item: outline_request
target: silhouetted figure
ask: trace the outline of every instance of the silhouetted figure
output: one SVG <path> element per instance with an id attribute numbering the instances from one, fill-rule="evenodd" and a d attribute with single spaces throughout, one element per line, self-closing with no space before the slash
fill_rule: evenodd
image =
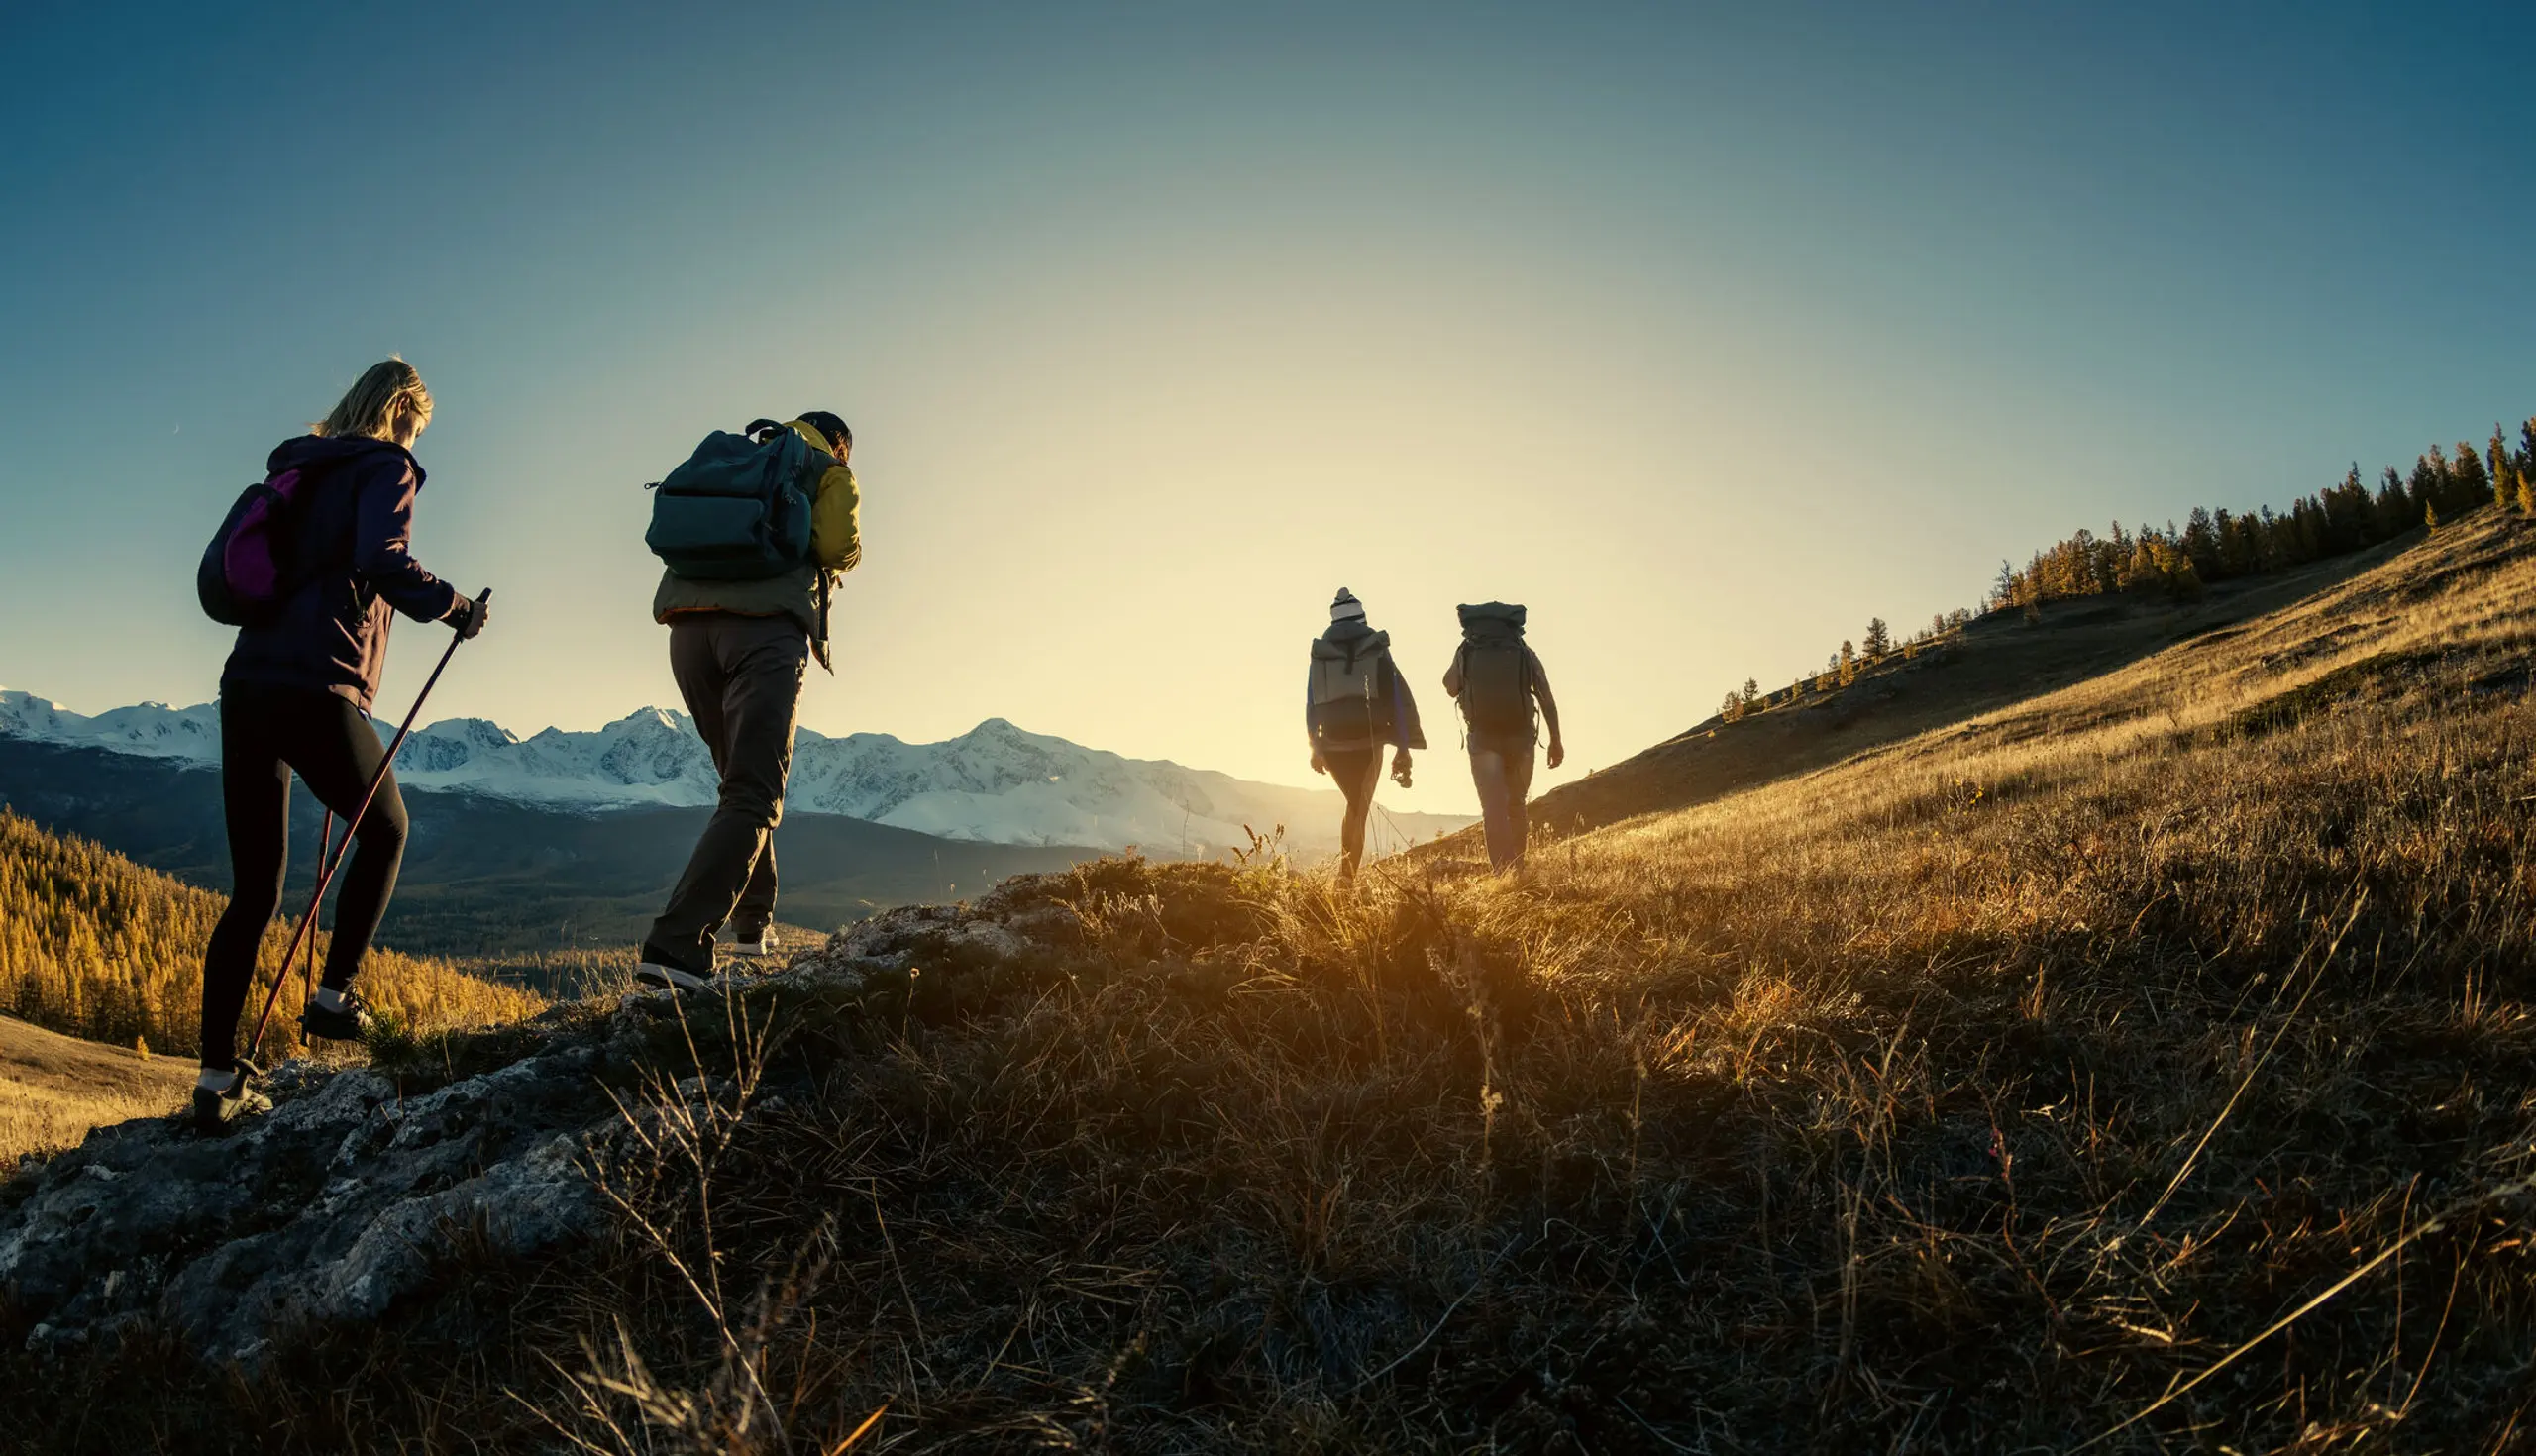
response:
<path id="1" fill-rule="evenodd" d="M 786 425 L 756 421 L 745 437 L 716 433 L 660 485 L 648 542 L 667 566 L 655 599 L 655 618 L 670 627 L 673 676 L 720 775 L 718 803 L 671 896 L 642 944 L 637 979 L 683 991 L 702 988 L 713 971 L 716 932 L 731 925 L 734 954 L 755 957 L 772 953 L 778 878 L 772 836 L 782 817 L 801 686 L 811 657 L 829 670 L 828 605 L 834 577 L 859 563 L 859 485 L 849 467 L 851 431 L 835 414 L 815 410 Z M 730 505 L 751 488 L 760 512 L 734 524 Z"/>
<path id="2" fill-rule="evenodd" d="M 1442 681 L 1446 691 L 1459 702 L 1466 728 L 1466 741 L 1492 866 L 1501 872 L 1521 865 L 1528 839 L 1527 805 L 1539 723 L 1548 729 L 1547 765 L 1555 770 L 1563 761 L 1564 753 L 1556 704 L 1539 659 L 1524 641 L 1526 609 L 1520 605 L 1489 603 L 1458 607 L 1464 637 Z"/>
<path id="3" fill-rule="evenodd" d="M 1340 876 L 1351 881 L 1362 859 L 1367 823 L 1382 773 L 1382 747 L 1397 744 L 1391 774 L 1404 788 L 1411 784 L 1412 750 L 1426 747 L 1415 702 L 1391 656 L 1388 634 L 1370 629 L 1362 603 L 1342 586 L 1330 606 L 1331 625 L 1312 644 L 1307 695 L 1307 725 L 1314 771 L 1330 775 L 1345 797 Z"/>
<path id="4" fill-rule="evenodd" d="M 207 1131 L 268 1105 L 237 1060 L 236 1036 L 264 932 L 278 907 L 286 868 L 288 808 L 294 771 L 326 808 L 349 819 L 376 775 L 379 784 L 357 828 L 336 903 L 333 933 L 320 983 L 302 1011 L 307 1036 L 357 1041 L 370 1020 L 352 984 L 393 891 L 410 823 L 384 749 L 367 714 L 378 691 L 394 613 L 450 625 L 467 638 L 481 630 L 489 611 L 423 568 L 409 551 L 413 514 L 426 474 L 409 449 L 432 417 L 432 399 L 416 369 L 399 359 L 370 367 L 311 434 L 282 442 L 267 459 L 268 483 L 289 482 L 289 563 L 269 614 L 239 631 L 219 683 L 223 793 L 234 892 L 206 948 L 195 1119 Z"/>

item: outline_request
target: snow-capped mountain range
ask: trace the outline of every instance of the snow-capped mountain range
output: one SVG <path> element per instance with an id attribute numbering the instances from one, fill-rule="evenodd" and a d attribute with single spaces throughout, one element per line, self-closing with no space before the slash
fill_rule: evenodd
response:
<path id="1" fill-rule="evenodd" d="M 789 813 L 839 814 L 951 839 L 1013 845 L 1064 845 L 1115 850 L 1137 845 L 1156 855 L 1208 856 L 1249 843 L 1243 828 L 1286 827 L 1288 845 L 1308 855 L 1333 850 L 1341 803 L 1336 791 L 1266 784 L 1163 761 L 1141 761 L 1025 731 L 999 717 L 945 742 L 912 745 L 886 734 L 825 735 L 799 729 L 787 803 Z M 543 731 L 523 740 L 486 719 L 451 719 L 416 729 L 397 759 L 398 781 L 411 789 L 465 792 L 573 812 L 711 804 L 717 777 L 689 718 L 673 711 L 647 707 L 592 732 Z M 214 703 L 178 709 L 151 702 L 85 717 L 28 692 L 0 689 L 0 736 L 214 766 L 219 760 L 218 709 Z M 1472 822 L 1463 816 L 1395 814 L 1383 828 L 1391 838 L 1423 839 Z"/>

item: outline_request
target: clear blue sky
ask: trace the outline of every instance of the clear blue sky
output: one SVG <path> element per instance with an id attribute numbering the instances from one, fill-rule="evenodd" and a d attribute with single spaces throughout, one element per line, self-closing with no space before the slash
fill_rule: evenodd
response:
<path id="1" fill-rule="evenodd" d="M 417 552 L 465 588 L 495 587 L 497 622 L 446 682 L 433 713 L 583 728 L 673 696 L 639 491 L 709 428 L 825 406 L 856 426 L 868 559 L 840 595 L 840 676 L 813 679 L 805 722 L 934 739 L 993 715 L 1116 750 L 1300 782 L 1303 650 L 1339 583 L 1364 595 L 1422 683 L 1441 674 L 1456 600 L 1525 599 L 1570 718 L 1571 772 L 1614 761 L 1700 718 L 1746 673 L 1780 683 L 1878 613 L 1903 626 L 1975 598 L 1997 566 L 2078 526 L 2275 501 L 2536 411 L 2536 15 L 2526 5 L 1133 6 L 13 6 L 0 13 L 0 680 L 88 710 L 213 696 L 225 640 L 191 605 L 191 563 L 234 492 L 369 363 L 401 351 L 437 393 Z M 1467 804 L 1439 690 L 1426 689 L 1438 749 L 1412 806 Z M 386 702 L 400 709 L 439 639 L 408 625 Z"/>

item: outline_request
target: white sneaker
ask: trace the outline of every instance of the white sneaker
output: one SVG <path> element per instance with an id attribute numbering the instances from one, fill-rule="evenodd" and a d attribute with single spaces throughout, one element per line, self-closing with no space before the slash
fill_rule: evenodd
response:
<path id="1" fill-rule="evenodd" d="M 678 968 L 656 963 L 639 963 L 634 976 L 638 983 L 678 991 L 696 991 L 704 989 L 710 985 L 709 980 Z"/>
<path id="2" fill-rule="evenodd" d="M 763 958 L 775 953 L 778 948 L 778 937 L 771 926 L 762 931 L 758 938 L 737 940 L 720 948 L 730 954 L 748 958 Z"/>

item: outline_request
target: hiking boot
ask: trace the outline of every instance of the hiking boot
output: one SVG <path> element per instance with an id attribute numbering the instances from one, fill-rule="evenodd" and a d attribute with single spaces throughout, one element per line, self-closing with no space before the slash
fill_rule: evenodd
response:
<path id="1" fill-rule="evenodd" d="M 639 964 L 635 973 L 636 982 L 643 985 L 683 992 L 701 991 L 710 986 L 709 978 L 664 963 L 646 961 Z"/>
<path id="2" fill-rule="evenodd" d="M 201 1135 L 216 1136 L 229 1132 L 243 1119 L 269 1111 L 272 1106 L 270 1099 L 252 1086 L 249 1067 L 243 1065 L 233 1074 L 227 1088 L 198 1086 L 193 1092 L 192 1117 L 194 1129 Z"/>
<path id="3" fill-rule="evenodd" d="M 730 954 L 751 959 L 768 957 L 778 950 L 778 936 L 771 925 L 754 933 L 740 932 L 733 942 L 721 948 Z"/>
<path id="4" fill-rule="evenodd" d="M 341 992 L 337 1007 L 328 1007 L 316 996 L 305 1003 L 299 1024 L 305 1037 L 342 1041 L 360 1041 L 366 1039 L 373 1024 L 370 1010 L 356 991 L 347 989 Z"/>

